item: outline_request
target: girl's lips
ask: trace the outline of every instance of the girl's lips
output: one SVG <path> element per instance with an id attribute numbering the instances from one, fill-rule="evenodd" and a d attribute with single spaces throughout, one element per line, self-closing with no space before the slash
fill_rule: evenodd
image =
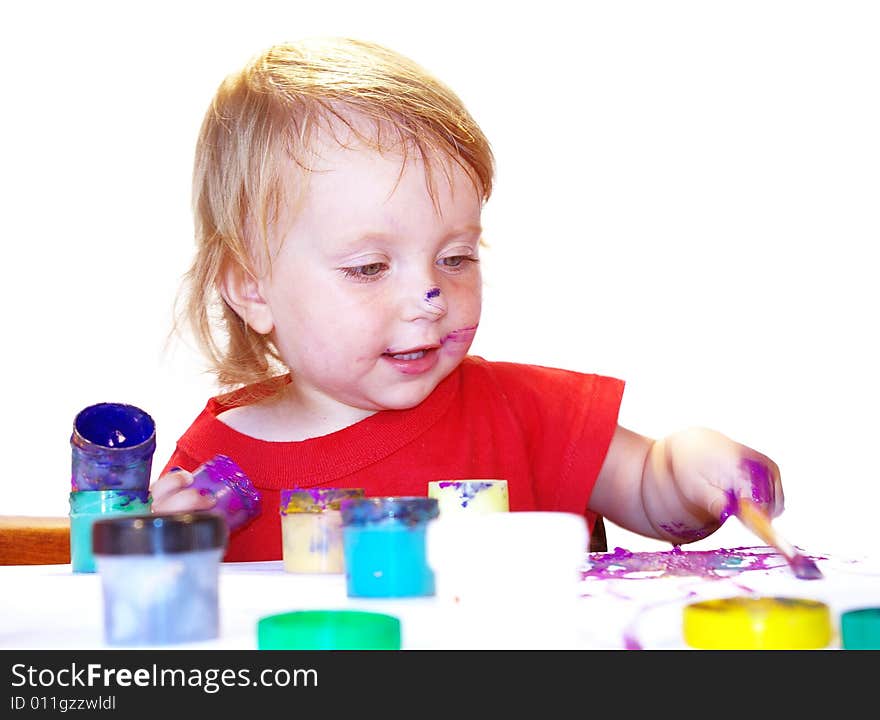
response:
<path id="1" fill-rule="evenodd" d="M 411 375 L 423 374 L 434 368 L 438 361 L 438 355 L 437 348 L 421 348 L 423 349 L 409 351 L 404 353 L 398 353 L 392 354 L 386 353 L 382 355 L 383 359 L 390 363 L 395 369 L 404 374 Z"/>

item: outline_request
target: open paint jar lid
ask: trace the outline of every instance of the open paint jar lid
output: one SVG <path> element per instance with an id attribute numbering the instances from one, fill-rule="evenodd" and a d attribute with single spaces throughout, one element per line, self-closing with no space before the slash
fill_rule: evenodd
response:
<path id="1" fill-rule="evenodd" d="M 397 617 L 380 613 L 352 610 L 303 610 L 268 616 L 260 619 L 257 626 L 258 650 L 401 650 L 401 623 Z"/>
<path id="2" fill-rule="evenodd" d="M 867 607 L 844 612 L 841 616 L 841 631 L 842 645 L 843 649 L 860 650 L 880 650 L 880 607 Z"/>
<path id="3" fill-rule="evenodd" d="M 438 499 L 418 496 L 383 496 L 381 497 L 356 497 L 343 499 L 340 504 L 340 509 L 343 525 L 363 526 L 393 520 L 409 526 L 421 525 L 440 516 Z"/>
<path id="4" fill-rule="evenodd" d="M 154 419 L 143 410 L 135 406 L 122 403 L 99 403 L 85 408 L 76 415 L 70 440 L 72 458 L 71 491 L 127 490 L 147 490 L 149 486 L 152 459 L 156 446 L 156 429 Z"/>
<path id="5" fill-rule="evenodd" d="M 295 488 L 280 490 L 280 514 L 285 515 L 299 513 L 321 513 L 327 510 L 339 510 L 341 501 L 345 499 L 365 496 L 365 490 L 361 488 Z"/>
<path id="6" fill-rule="evenodd" d="M 221 516 L 208 512 L 193 513 L 182 513 L 118 516 L 96 521 L 92 529 L 92 542 L 94 555 L 150 555 L 171 554 L 225 548 L 228 536 L 226 522 Z"/>
<path id="7" fill-rule="evenodd" d="M 726 650 L 745 649 L 822 649 L 830 643 L 833 633 L 830 610 L 826 604 L 815 600 L 784 597 L 734 597 L 696 602 L 684 607 L 683 631 L 685 642 L 693 648 Z"/>

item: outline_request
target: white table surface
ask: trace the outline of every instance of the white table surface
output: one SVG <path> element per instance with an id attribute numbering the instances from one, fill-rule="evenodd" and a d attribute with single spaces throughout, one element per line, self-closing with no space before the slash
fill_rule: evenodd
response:
<path id="1" fill-rule="evenodd" d="M 256 622 L 265 615 L 294 610 L 352 608 L 393 614 L 402 621 L 402 649 L 619 649 L 632 646 L 647 649 L 687 649 L 681 634 L 682 607 L 697 600 L 738 595 L 766 595 L 810 598 L 829 604 L 836 626 L 841 612 L 859 607 L 880 606 L 880 563 L 870 558 L 823 558 L 817 562 L 825 577 L 818 580 L 797 580 L 785 565 L 769 570 L 751 570 L 720 579 L 692 576 L 627 577 L 604 579 L 584 576 L 574 597 L 538 603 L 533 597 L 520 598 L 514 582 L 491 602 L 456 603 L 441 597 L 369 599 L 347 598 L 344 575 L 299 575 L 286 573 L 281 562 L 223 563 L 220 568 L 220 636 L 213 641 L 162 647 L 176 649 L 256 649 Z M 0 649 L 104 649 L 102 580 L 98 574 L 73 574 L 69 565 L 0 567 Z M 829 649 L 840 648 L 837 631 Z M 590 569 L 590 555 L 586 555 L 583 569 Z"/>

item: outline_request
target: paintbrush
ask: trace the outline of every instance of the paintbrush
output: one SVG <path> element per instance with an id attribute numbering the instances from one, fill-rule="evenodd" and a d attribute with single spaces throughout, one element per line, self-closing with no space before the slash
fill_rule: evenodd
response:
<path id="1" fill-rule="evenodd" d="M 750 500 L 742 498 L 738 498 L 737 516 L 746 527 L 757 535 L 766 543 L 778 551 L 786 560 L 797 578 L 802 579 L 821 579 L 823 575 L 814 561 L 799 552 L 774 529 L 768 515 L 756 504 Z"/>

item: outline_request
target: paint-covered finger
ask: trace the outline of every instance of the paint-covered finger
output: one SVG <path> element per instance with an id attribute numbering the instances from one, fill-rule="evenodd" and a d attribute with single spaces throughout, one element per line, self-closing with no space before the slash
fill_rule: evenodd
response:
<path id="1" fill-rule="evenodd" d="M 191 488 L 186 488 L 161 497 L 158 502 L 154 499 L 152 505 L 152 512 L 157 513 L 171 513 L 209 510 L 214 507 L 215 501 L 212 496 L 200 494 L 198 490 Z"/>
<path id="2" fill-rule="evenodd" d="M 771 460 L 767 459 L 773 484 L 775 489 L 774 494 L 774 501 L 770 516 L 775 517 L 779 515 L 783 512 L 785 507 L 784 494 L 784 490 L 782 484 L 780 471 L 776 463 Z"/>
<path id="3" fill-rule="evenodd" d="M 737 485 L 732 488 L 738 496 L 747 498 L 753 501 L 761 507 L 772 517 L 779 515 L 784 508 L 784 499 L 778 466 L 769 457 L 754 453 L 741 459 L 739 465 L 741 472 Z"/>

